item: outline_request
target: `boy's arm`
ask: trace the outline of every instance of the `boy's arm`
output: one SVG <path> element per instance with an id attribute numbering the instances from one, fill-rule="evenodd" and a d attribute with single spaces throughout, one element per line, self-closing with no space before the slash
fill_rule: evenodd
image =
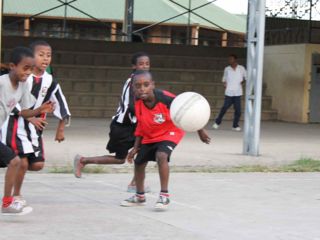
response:
<path id="1" fill-rule="evenodd" d="M 20 111 L 20 116 L 21 116 L 27 119 L 44 113 L 52 113 L 54 110 L 54 103 L 53 103 L 49 101 L 47 102 L 46 102 L 39 107 L 35 109 L 24 109 Z"/>
<path id="2" fill-rule="evenodd" d="M 45 119 L 44 119 L 40 117 L 34 117 L 26 119 L 37 128 L 35 129 L 39 129 L 38 130 L 42 131 L 44 130 L 46 125 L 48 124 Z"/>
<path id="3" fill-rule="evenodd" d="M 59 123 L 58 129 L 60 126 L 64 128 L 64 126 L 69 126 L 71 122 L 71 114 L 65 97 L 59 84 L 55 81 L 54 80 L 55 89 L 51 95 L 50 97 L 50 101 L 55 102 L 55 108 L 54 113 L 53 111 L 54 116 L 63 121 L 64 121 L 64 123 Z M 62 126 L 62 124 L 63 124 L 65 125 Z"/>
<path id="4" fill-rule="evenodd" d="M 205 129 L 201 129 L 197 131 L 199 136 L 200 140 L 205 143 L 208 144 L 210 143 L 211 139 Z"/>
<path id="5" fill-rule="evenodd" d="M 63 120 L 59 120 L 58 126 L 56 132 L 55 141 L 58 141 L 59 143 L 65 140 L 64 134 L 65 124 L 65 120 L 61 119 Z"/>
<path id="6" fill-rule="evenodd" d="M 132 163 L 135 155 L 138 153 L 141 145 L 142 138 L 141 136 L 137 136 L 135 140 L 134 146 L 132 150 L 128 153 L 127 159 L 129 163 Z"/>
<path id="7" fill-rule="evenodd" d="M 245 68 L 243 66 L 243 79 L 242 83 L 245 81 L 247 81 L 247 72 Z"/>
<path id="8" fill-rule="evenodd" d="M 225 67 L 224 72 L 222 79 L 222 82 L 225 88 L 227 87 L 227 82 L 226 81 L 227 75 L 226 77 L 227 73 L 227 68 L 226 69 Z"/>

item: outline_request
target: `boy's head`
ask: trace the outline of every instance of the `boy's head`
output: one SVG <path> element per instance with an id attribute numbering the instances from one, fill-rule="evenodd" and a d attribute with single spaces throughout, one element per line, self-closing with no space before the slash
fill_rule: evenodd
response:
<path id="1" fill-rule="evenodd" d="M 144 52 L 138 52 L 133 55 L 131 60 L 132 68 L 135 70 L 142 70 L 149 71 L 150 67 L 150 59 L 148 54 Z"/>
<path id="2" fill-rule="evenodd" d="M 152 99 L 154 96 L 153 91 L 155 87 L 154 81 L 153 81 L 151 73 L 148 71 L 141 70 L 137 70 L 134 74 L 133 78 L 133 86 L 134 92 L 137 98 L 144 100 L 142 101 L 147 101 Z"/>
<path id="3" fill-rule="evenodd" d="M 14 48 L 11 54 L 10 63 L 9 62 L 10 74 L 11 76 L 18 81 L 26 81 L 29 76 L 32 72 L 35 63 L 34 60 L 34 56 L 32 52 L 29 48 L 23 47 L 17 47 L 15 48 Z"/>
<path id="4" fill-rule="evenodd" d="M 230 54 L 228 58 L 228 62 L 231 66 L 237 63 L 237 57 L 238 59 L 237 55 L 233 54 Z"/>
<path id="5" fill-rule="evenodd" d="M 51 46 L 46 42 L 42 40 L 38 40 L 32 43 L 31 43 L 30 47 L 34 54 L 35 60 L 35 67 L 34 72 L 37 74 L 42 74 L 50 64 L 51 63 L 52 51 Z"/>

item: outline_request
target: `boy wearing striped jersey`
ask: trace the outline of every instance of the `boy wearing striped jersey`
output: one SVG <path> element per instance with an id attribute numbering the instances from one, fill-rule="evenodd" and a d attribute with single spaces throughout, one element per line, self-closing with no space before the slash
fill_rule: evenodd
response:
<path id="1" fill-rule="evenodd" d="M 124 84 L 118 108 L 115 116 L 114 116 L 110 125 L 109 140 L 106 149 L 111 153 L 115 153 L 115 155 L 107 155 L 90 157 L 86 157 L 79 155 L 75 156 L 74 163 L 74 173 L 75 177 L 80 178 L 82 169 L 89 164 L 124 164 L 129 150 L 132 148 L 135 140 L 134 133 L 136 125 L 136 120 L 134 108 L 134 95 L 132 89 L 132 77 L 137 70 L 149 70 L 150 66 L 150 60 L 149 55 L 143 52 L 139 52 L 134 54 L 131 61 L 133 72 L 129 78 Z M 135 187 L 134 177 L 128 187 L 128 191 Z"/>
<path id="2" fill-rule="evenodd" d="M 154 207 L 160 210 L 168 208 L 169 201 L 169 194 L 168 190 L 169 174 L 169 166 L 170 156 L 176 145 L 180 142 L 184 135 L 183 131 L 174 125 L 170 117 L 170 106 L 175 96 L 169 92 L 156 89 L 150 73 L 146 71 L 137 71 L 133 78 L 133 87 L 137 100 L 135 103 L 135 109 L 137 120 L 137 127 L 135 131 L 136 138 L 134 146 L 128 155 L 128 161 L 132 162 L 135 155 L 137 155 L 134 161 L 135 167 L 135 177 L 137 188 L 136 194 L 130 198 L 123 201 L 120 205 L 126 207 L 145 205 L 145 191 L 144 187 L 145 169 L 149 161 L 156 161 L 158 165 L 161 189 L 158 201 Z M 210 143 L 210 138 L 204 129 L 198 131 L 200 139 L 205 143 Z"/>
<path id="3" fill-rule="evenodd" d="M 53 111 L 54 103 L 46 102 L 38 108 L 29 109 L 34 105 L 36 100 L 33 95 L 29 91 L 26 81 L 29 75 L 31 74 L 34 63 L 33 53 L 30 49 L 23 47 L 16 47 L 12 52 L 9 67 L 10 68 L 9 73 L 1 76 L 0 79 L 0 125 L 1 127 L 17 103 L 19 103 L 22 109 L 19 114 L 21 117 L 28 118 L 44 113 Z M 4 190 L 4 195 L 2 199 L 1 213 L 7 215 L 24 215 L 32 211 L 32 208 L 23 206 L 20 202 L 15 200 L 13 196 L 13 190 L 16 180 L 18 171 L 20 167 L 21 160 L 11 148 L 0 142 L 0 168 L 7 168 L 5 175 Z"/>
<path id="4" fill-rule="evenodd" d="M 44 166 L 44 153 L 42 135 L 44 129 L 47 124 L 46 119 L 46 114 L 42 114 L 31 118 L 25 119 L 19 116 L 21 108 L 19 104 L 17 104 L 2 128 L 2 137 L 1 141 L 14 150 L 21 157 L 21 165 L 19 170 L 14 188 L 14 196 L 17 201 L 21 201 L 22 204 L 26 205 L 26 201 L 21 197 L 21 189 L 26 171 L 40 171 Z M 55 138 L 56 141 L 60 142 L 64 140 L 64 132 L 65 124 L 69 123 L 71 115 L 65 98 L 63 94 L 60 86 L 53 78 L 50 74 L 45 71 L 48 66 L 51 62 L 52 49 L 48 43 L 44 41 L 37 41 L 31 44 L 31 50 L 33 51 L 35 59 L 35 65 L 31 75 L 27 78 L 28 89 L 36 99 L 36 102 L 33 108 L 37 108 L 47 101 L 55 102 L 55 109 L 53 113 L 59 120 Z"/>

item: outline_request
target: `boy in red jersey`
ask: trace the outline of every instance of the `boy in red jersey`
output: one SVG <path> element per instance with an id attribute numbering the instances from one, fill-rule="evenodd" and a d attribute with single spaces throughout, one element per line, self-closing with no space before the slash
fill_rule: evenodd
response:
<path id="1" fill-rule="evenodd" d="M 184 131 L 176 127 L 173 123 L 170 117 L 170 104 L 176 96 L 168 92 L 156 89 L 151 74 L 147 71 L 137 71 L 133 78 L 133 86 L 135 94 L 138 99 L 135 104 L 135 111 L 138 124 L 135 132 L 136 138 L 133 149 L 129 153 L 127 158 L 129 162 L 132 162 L 135 155 L 138 154 L 134 161 L 135 165 L 135 171 L 137 191 L 135 195 L 130 198 L 123 201 L 120 205 L 127 207 L 145 205 L 144 185 L 145 171 L 148 161 L 156 161 L 158 165 L 160 178 L 161 190 L 159 198 L 155 206 L 156 209 L 166 209 L 170 201 L 168 192 L 169 170 L 169 166 L 170 156 L 173 150 L 183 137 Z M 200 139 L 205 143 L 210 143 L 210 138 L 204 129 L 198 131 Z"/>

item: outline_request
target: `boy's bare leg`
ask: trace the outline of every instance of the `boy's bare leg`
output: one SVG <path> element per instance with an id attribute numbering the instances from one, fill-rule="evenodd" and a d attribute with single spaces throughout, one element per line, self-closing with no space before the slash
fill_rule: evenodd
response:
<path id="1" fill-rule="evenodd" d="M 162 193 L 163 191 L 167 192 L 168 191 L 169 173 L 168 155 L 166 153 L 162 152 L 157 152 L 156 157 L 156 158 L 158 165 L 160 179 L 161 189 Z"/>
<path id="2" fill-rule="evenodd" d="M 137 206 L 141 206 L 145 205 L 146 200 L 145 197 L 144 185 L 145 173 L 145 169 L 148 163 L 149 162 L 144 162 L 146 163 L 138 164 L 135 163 L 134 167 L 136 186 L 136 194 L 128 199 L 125 200 L 121 202 L 121 206 L 128 207 Z"/>
<path id="3" fill-rule="evenodd" d="M 25 174 L 28 168 L 28 160 L 25 156 L 24 158 L 21 158 L 21 163 L 19 168 L 17 172 L 16 179 L 14 185 L 14 189 L 13 196 L 20 196 L 21 194 L 21 189 Z"/>
<path id="4" fill-rule="evenodd" d="M 84 166 L 88 164 L 121 164 L 125 163 L 125 159 L 119 159 L 114 156 L 106 155 L 102 156 L 90 157 L 82 157 L 80 161 L 80 163 Z"/>
<path id="5" fill-rule="evenodd" d="M 134 175 L 130 183 L 129 182 L 129 186 L 136 186 L 135 177 Z"/>
<path id="6" fill-rule="evenodd" d="M 164 152 L 157 152 L 156 154 L 156 158 L 158 165 L 160 180 L 161 189 L 160 194 L 158 200 L 155 205 L 155 209 L 158 210 L 166 210 L 170 202 L 169 197 L 168 189 L 169 175 L 169 171 L 168 154 Z"/>
<path id="7" fill-rule="evenodd" d="M 135 180 L 137 189 L 137 193 L 144 193 L 144 187 L 145 173 L 145 169 L 148 163 L 148 162 L 140 164 L 135 164 L 135 169 L 134 167 L 135 173 Z"/>
<path id="8" fill-rule="evenodd" d="M 27 170 L 32 171 L 38 171 L 42 170 L 44 166 L 44 162 L 36 162 L 30 165 L 27 158 L 21 158 L 21 164 L 17 175 L 15 184 L 14 185 L 14 191 L 13 195 L 16 196 L 21 196 L 21 190 L 25 175 Z"/>
<path id="9" fill-rule="evenodd" d="M 15 183 L 18 170 L 20 166 L 20 159 L 19 157 L 15 157 L 15 158 L 11 160 L 7 168 L 7 170 L 5 176 L 4 193 L 4 197 L 11 197 L 12 195 L 12 191 Z"/>
<path id="10" fill-rule="evenodd" d="M 102 164 L 106 165 L 111 164 L 124 164 L 125 162 L 125 158 L 123 159 L 119 159 L 114 156 L 106 155 L 102 156 L 90 157 L 85 157 L 78 155 L 77 155 L 74 160 L 74 173 L 76 177 L 80 178 L 81 176 L 81 170 L 88 164 Z"/>

